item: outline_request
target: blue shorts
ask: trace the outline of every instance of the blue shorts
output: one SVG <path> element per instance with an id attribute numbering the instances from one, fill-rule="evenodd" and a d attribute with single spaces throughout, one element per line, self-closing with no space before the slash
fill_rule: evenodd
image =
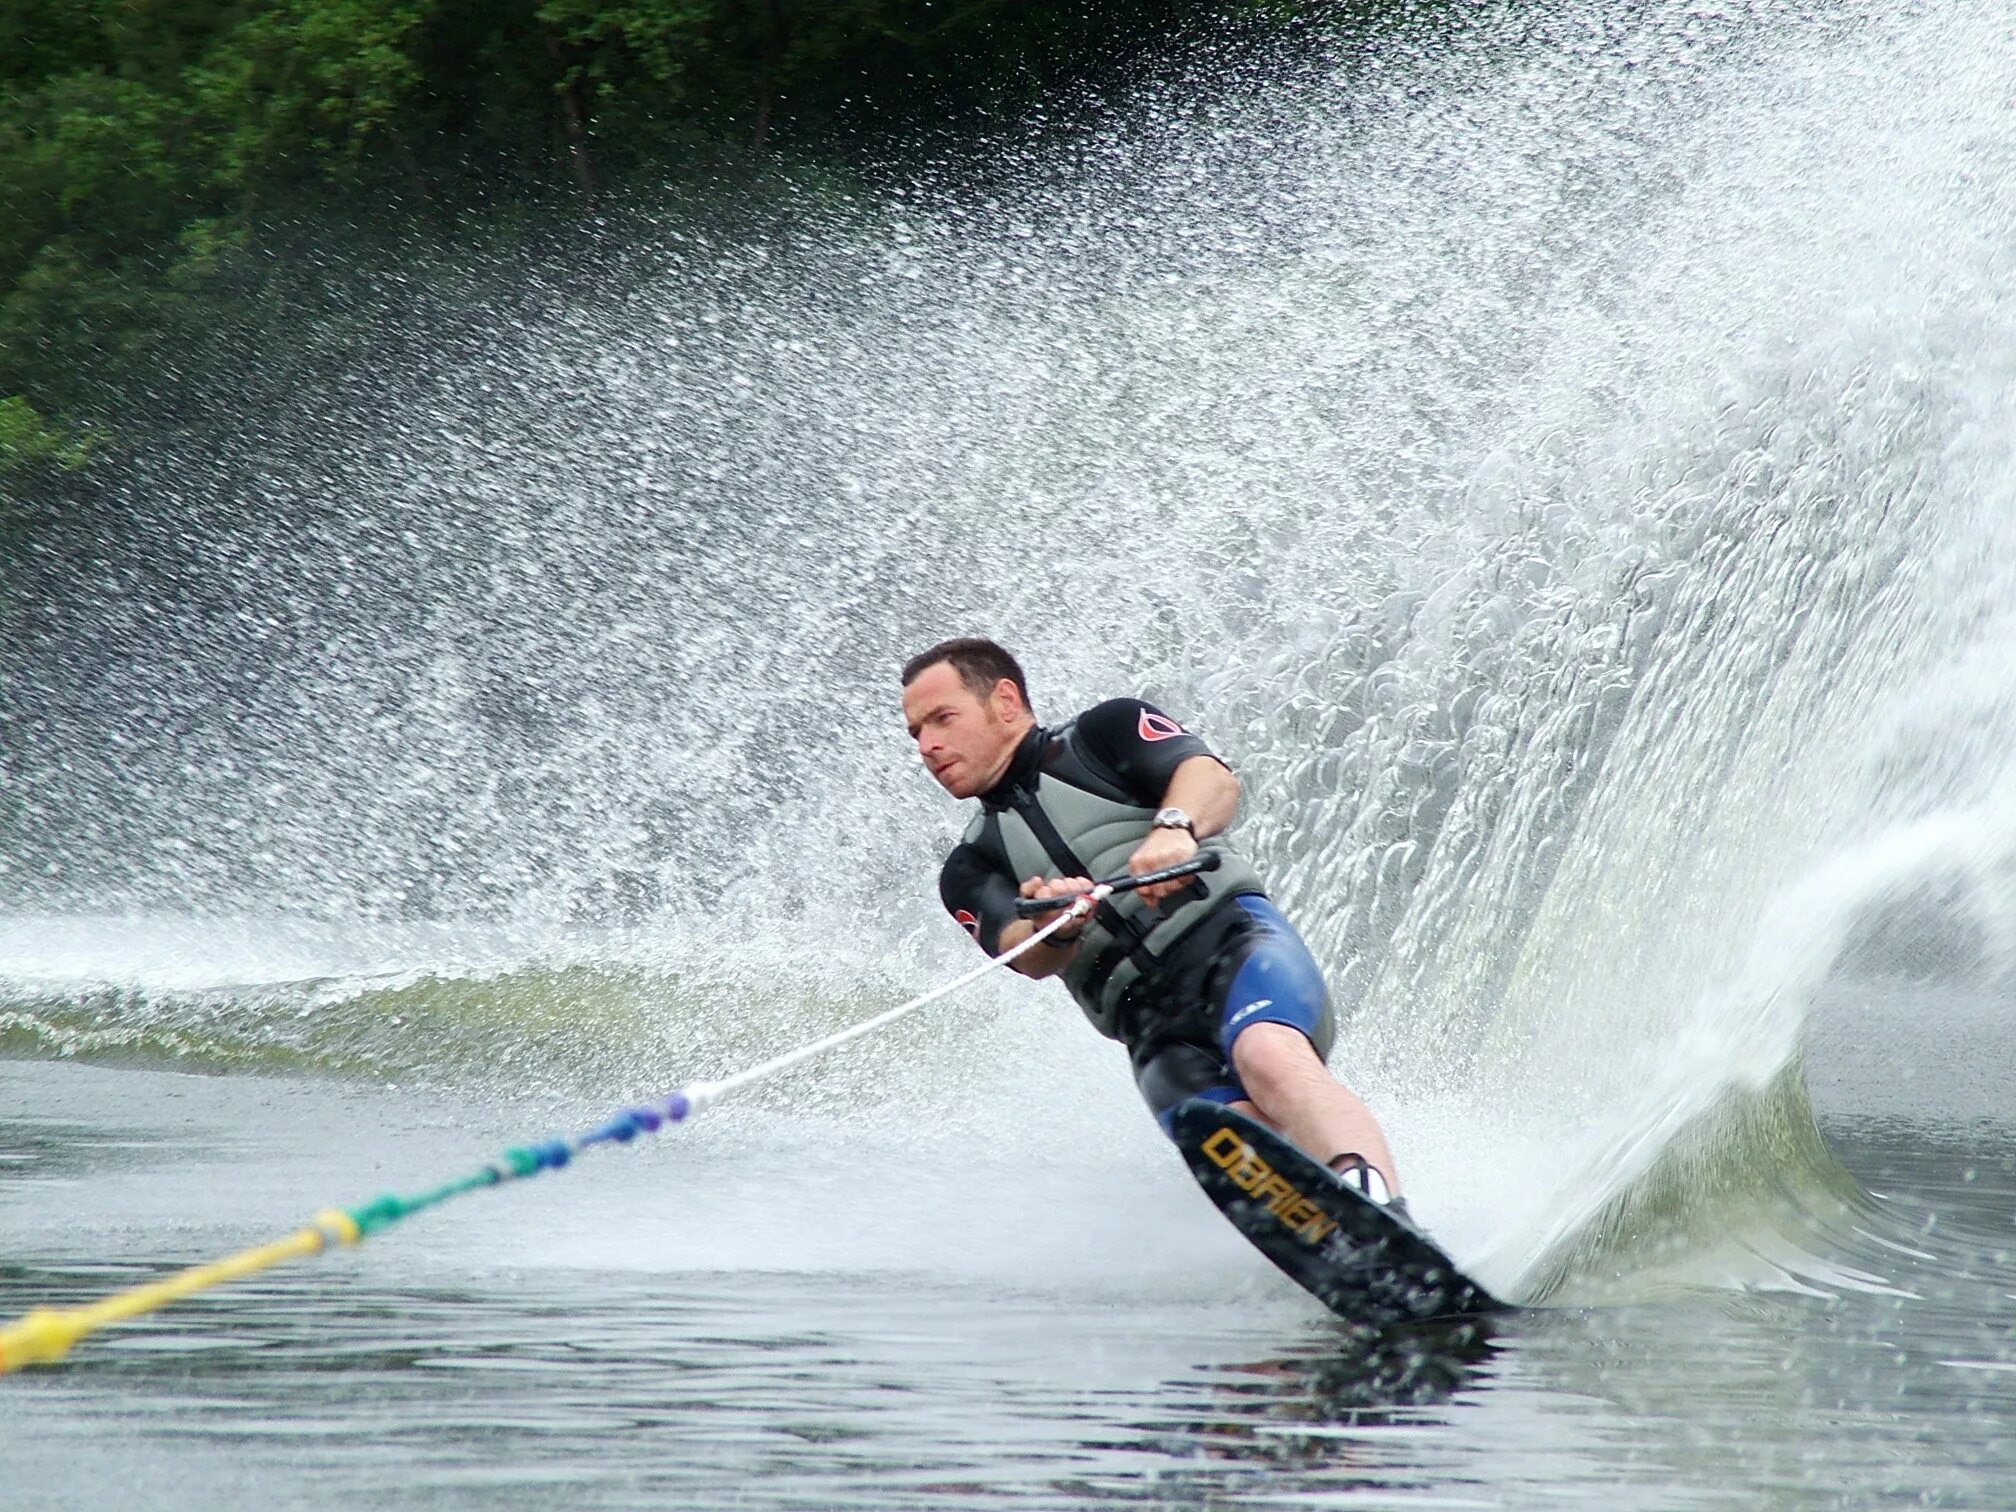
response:
<path id="1" fill-rule="evenodd" d="M 1127 1037 L 1140 1090 L 1166 1131 L 1176 1106 L 1193 1096 L 1223 1103 L 1249 1100 L 1233 1067 L 1232 1046 L 1240 1034 L 1257 1023 L 1277 1023 L 1299 1030 L 1326 1059 L 1335 1035 L 1326 984 L 1306 944 L 1281 912 L 1264 896 L 1245 895 L 1229 902 L 1222 922 L 1215 917 L 1196 927 L 1196 945 L 1187 937 L 1173 949 L 1165 969 L 1136 989 L 1137 1002 Z"/>

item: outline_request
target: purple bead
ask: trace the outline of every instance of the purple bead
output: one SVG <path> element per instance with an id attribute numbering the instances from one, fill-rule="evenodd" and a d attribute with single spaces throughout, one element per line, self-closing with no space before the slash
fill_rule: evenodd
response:
<path id="1" fill-rule="evenodd" d="M 663 1120 L 656 1110 L 648 1107 L 640 1107 L 630 1110 L 629 1116 L 635 1129 L 647 1132 L 654 1132 L 660 1127 Z"/>
<path id="2" fill-rule="evenodd" d="M 683 1092 L 675 1092 L 668 1098 L 665 1109 L 667 1118 L 674 1123 L 682 1122 L 692 1112 L 689 1100 Z"/>

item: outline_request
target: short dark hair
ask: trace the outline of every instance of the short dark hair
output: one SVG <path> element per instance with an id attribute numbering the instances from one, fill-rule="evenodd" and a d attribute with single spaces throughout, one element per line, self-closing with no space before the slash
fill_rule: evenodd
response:
<path id="1" fill-rule="evenodd" d="M 1013 655 L 991 639 L 970 636 L 948 639 L 910 658 L 901 670 L 902 685 L 907 688 L 924 671 L 942 662 L 951 663 L 964 685 L 978 698 L 986 699 L 1000 680 L 1005 678 L 1013 683 L 1027 708 L 1031 705 L 1023 669 Z"/>

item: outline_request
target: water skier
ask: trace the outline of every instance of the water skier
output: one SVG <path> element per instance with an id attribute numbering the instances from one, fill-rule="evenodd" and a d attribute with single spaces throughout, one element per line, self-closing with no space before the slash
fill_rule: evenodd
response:
<path id="1" fill-rule="evenodd" d="M 1138 698 L 1108 699 L 1055 728 L 1037 725 L 1020 664 L 991 639 L 946 640 L 911 659 L 902 670 L 905 720 L 927 770 L 954 798 L 977 798 L 982 806 L 941 870 L 940 893 L 948 910 L 990 956 L 1019 944 L 1043 922 L 1015 917 L 1016 898 L 1059 899 L 1061 908 L 1099 877 L 1125 870 L 1135 877 L 1186 861 L 1206 847 L 1221 853 L 1216 871 L 1119 893 L 1012 964 L 1031 979 L 1059 975 L 1095 1029 L 1128 1047 L 1138 1088 L 1166 1130 L 1178 1105 L 1193 1097 L 1226 1104 L 1274 1126 L 1369 1198 L 1404 1211 L 1396 1168 L 1381 1126 L 1364 1102 L 1334 1078 L 1325 1061 L 1335 1031 L 1321 972 L 1298 933 L 1267 897 L 1256 870 L 1227 849 L 1221 837 L 1237 813 L 1241 783 L 1201 739 Z"/>

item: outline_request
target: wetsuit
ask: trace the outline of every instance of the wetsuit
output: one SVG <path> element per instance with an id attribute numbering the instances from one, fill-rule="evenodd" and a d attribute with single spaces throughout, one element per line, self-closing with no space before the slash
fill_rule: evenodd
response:
<path id="1" fill-rule="evenodd" d="M 1138 1087 L 1164 1128 L 1177 1105 L 1193 1095 L 1230 1103 L 1248 1098 L 1233 1068 L 1231 1043 L 1253 1023 L 1283 1023 L 1304 1033 L 1326 1059 L 1334 1036 L 1325 983 L 1304 942 L 1266 896 L 1256 872 L 1214 835 L 1199 845 L 1221 852 L 1221 863 L 1154 908 L 1131 892 L 1109 899 L 1087 922 L 1063 980 L 1096 1030 L 1127 1045 Z M 944 866 L 939 887 L 946 907 L 987 953 L 998 954 L 1000 931 L 1012 920 L 1020 882 L 1030 875 L 1093 877 L 1118 874 L 1148 831 L 1178 765 L 1197 755 L 1215 756 L 1201 739 L 1143 701 L 1123 698 L 1100 703 L 1063 726 L 1030 731 Z"/>

